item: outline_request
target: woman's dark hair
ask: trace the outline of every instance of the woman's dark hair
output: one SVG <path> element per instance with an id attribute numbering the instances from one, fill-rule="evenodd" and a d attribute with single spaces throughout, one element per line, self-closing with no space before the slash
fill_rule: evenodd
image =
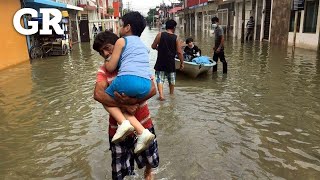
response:
<path id="1" fill-rule="evenodd" d="M 188 44 L 194 41 L 193 40 L 192 38 L 187 38 L 186 40 L 186 44 Z"/>
<path id="2" fill-rule="evenodd" d="M 100 52 L 100 50 L 104 45 L 109 44 L 115 45 L 116 41 L 120 38 L 117 35 L 110 31 L 105 31 L 100 33 L 96 36 L 96 37 L 93 44 L 93 49 L 98 52 Z"/>
<path id="3" fill-rule="evenodd" d="M 137 11 L 133 11 L 126 14 L 122 17 L 123 25 L 123 27 L 128 26 L 126 25 L 130 24 L 132 33 L 133 35 L 138 36 L 140 37 L 146 26 L 146 21 L 144 17 L 138 12 Z"/>
<path id="4" fill-rule="evenodd" d="M 175 29 L 175 28 L 177 25 L 176 21 L 172 20 L 168 20 L 165 25 L 166 25 L 166 30 L 169 29 Z"/>
<path id="5" fill-rule="evenodd" d="M 219 18 L 217 17 L 213 17 L 211 20 L 212 24 L 217 23 L 215 22 L 219 22 Z"/>

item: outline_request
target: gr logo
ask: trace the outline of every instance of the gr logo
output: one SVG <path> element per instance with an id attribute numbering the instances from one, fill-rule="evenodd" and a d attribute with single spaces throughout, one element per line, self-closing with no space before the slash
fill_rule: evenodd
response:
<path id="1" fill-rule="evenodd" d="M 64 32 L 61 28 L 59 24 L 59 23 L 62 19 L 62 14 L 58 9 L 50 8 L 40 8 L 40 12 L 42 15 L 42 29 L 40 29 L 40 35 L 52 35 L 52 30 L 48 28 L 52 26 L 56 33 L 60 35 L 64 34 Z M 21 34 L 26 35 L 30 35 L 34 34 L 38 32 L 38 21 L 28 21 L 28 26 L 31 26 L 31 29 L 26 29 L 21 26 L 20 21 L 21 17 L 26 14 L 30 14 L 33 17 L 38 17 L 38 13 L 35 9 L 29 8 L 25 8 L 18 10 L 15 14 L 13 19 L 13 23 L 16 30 Z M 53 18 L 50 18 L 50 14 L 54 16 Z"/>

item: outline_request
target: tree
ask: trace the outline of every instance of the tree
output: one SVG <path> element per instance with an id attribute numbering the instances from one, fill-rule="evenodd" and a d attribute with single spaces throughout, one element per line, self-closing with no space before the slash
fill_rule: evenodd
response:
<path id="1" fill-rule="evenodd" d="M 113 15 L 114 11 L 114 9 L 109 7 L 107 8 L 107 12 L 109 15 Z"/>
<path id="2" fill-rule="evenodd" d="M 152 16 L 156 15 L 156 12 L 157 14 L 155 7 L 154 9 L 150 8 L 148 14 L 148 16 Z"/>
<path id="3" fill-rule="evenodd" d="M 123 9 L 123 15 L 125 15 L 125 14 L 130 12 L 132 10 L 125 8 L 127 9 Z"/>
<path id="4" fill-rule="evenodd" d="M 155 9 L 150 8 L 148 14 L 148 15 L 146 19 L 147 23 L 150 24 L 151 24 L 152 21 L 154 24 L 153 20 L 154 22 L 154 17 L 157 13 L 156 9 L 154 8 Z"/>

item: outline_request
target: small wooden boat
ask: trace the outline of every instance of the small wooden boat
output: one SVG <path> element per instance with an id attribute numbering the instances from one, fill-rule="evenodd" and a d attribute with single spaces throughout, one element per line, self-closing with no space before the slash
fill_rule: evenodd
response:
<path id="1" fill-rule="evenodd" d="M 184 69 L 181 71 L 191 77 L 195 78 L 196 77 L 200 74 L 208 72 L 212 67 L 216 65 L 216 64 L 217 63 L 210 59 L 211 64 L 198 64 L 194 62 L 190 62 L 184 61 Z M 180 60 L 176 58 L 175 61 L 175 66 L 177 70 L 180 68 Z"/>

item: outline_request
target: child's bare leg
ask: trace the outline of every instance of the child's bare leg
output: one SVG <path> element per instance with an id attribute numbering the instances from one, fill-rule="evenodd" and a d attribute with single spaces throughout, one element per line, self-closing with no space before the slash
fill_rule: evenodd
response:
<path id="1" fill-rule="evenodd" d="M 109 113 L 117 122 L 120 126 L 125 119 L 126 121 L 126 119 L 120 108 L 116 107 L 110 107 L 104 106 L 104 107 Z"/>
<path id="2" fill-rule="evenodd" d="M 117 122 L 120 126 L 124 120 L 129 120 L 130 124 L 133 126 L 138 135 L 142 134 L 143 130 L 145 129 L 141 124 L 135 117 L 136 116 L 131 115 L 127 113 L 123 113 L 120 108 L 116 107 L 107 107 L 105 106 L 106 109 L 110 114 Z"/>
<path id="3" fill-rule="evenodd" d="M 144 129 L 145 129 L 142 125 L 136 118 L 136 117 L 127 113 L 125 113 L 123 114 L 126 119 L 129 120 L 129 121 L 134 128 L 138 135 L 141 135 Z"/>
<path id="4" fill-rule="evenodd" d="M 130 133 L 134 131 L 134 127 L 132 126 L 128 120 L 126 120 L 124 115 L 121 111 L 120 108 L 116 107 L 107 107 L 105 106 L 106 109 L 115 120 L 117 121 L 118 125 L 116 132 L 111 141 L 111 142 L 116 143 L 118 143 L 124 140 L 125 140 L 126 136 L 130 134 Z"/>

